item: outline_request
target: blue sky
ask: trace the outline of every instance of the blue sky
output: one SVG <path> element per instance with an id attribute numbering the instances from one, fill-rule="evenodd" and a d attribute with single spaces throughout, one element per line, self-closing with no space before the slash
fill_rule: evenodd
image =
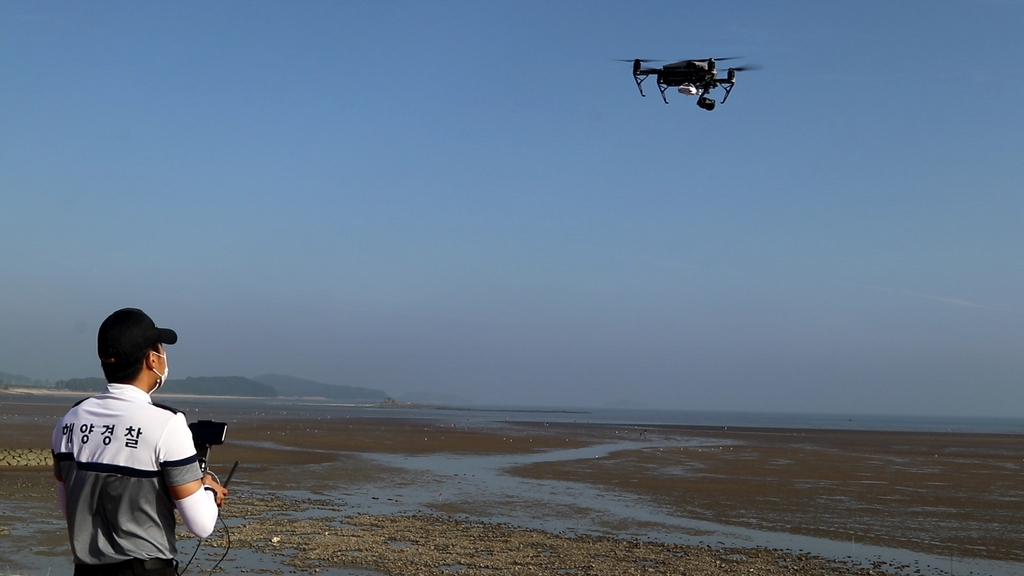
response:
<path id="1" fill-rule="evenodd" d="M 94 332 L 107 313 L 135 305 L 181 335 L 169 361 L 173 376 L 282 374 L 400 392 L 430 389 L 488 403 L 595 405 L 625 401 L 649 406 L 694 409 L 1024 416 L 1024 235 L 1022 228 L 1024 45 L 1018 36 L 1024 8 L 1019 2 L 684 3 L 543 2 L 107 4 L 7 2 L 0 12 L 0 370 L 45 379 L 98 376 Z M 675 91 L 663 105 L 651 78 L 641 99 L 623 57 L 677 59 L 737 55 L 765 68 L 742 74 L 730 100 L 709 114 Z"/>

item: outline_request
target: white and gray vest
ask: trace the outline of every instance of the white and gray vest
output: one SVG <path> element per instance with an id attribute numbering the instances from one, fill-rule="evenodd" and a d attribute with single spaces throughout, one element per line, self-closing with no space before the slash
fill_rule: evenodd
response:
<path id="1" fill-rule="evenodd" d="M 173 558 L 176 554 L 174 504 L 166 487 L 189 483 L 202 478 L 191 432 L 183 415 L 174 409 L 153 404 L 148 394 L 133 385 L 109 384 L 104 393 L 84 400 L 69 411 L 55 428 L 52 439 L 55 477 L 64 483 L 67 496 L 67 515 L 69 536 L 76 563 L 105 564 L 131 559 Z"/>

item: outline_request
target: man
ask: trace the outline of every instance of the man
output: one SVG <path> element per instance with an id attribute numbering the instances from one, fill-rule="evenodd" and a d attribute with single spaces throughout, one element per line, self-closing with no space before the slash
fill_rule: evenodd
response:
<path id="1" fill-rule="evenodd" d="M 67 523 L 76 576 L 175 576 L 175 507 L 192 533 L 201 538 L 211 535 L 227 490 L 199 469 L 193 439 L 184 415 L 174 409 L 151 403 L 150 394 L 165 383 L 169 372 L 164 345 L 172 345 L 178 340 L 175 331 L 159 327 L 141 310 L 128 308 L 114 312 L 99 326 L 98 353 L 108 385 L 102 394 L 84 400 L 69 411 L 53 431 L 52 446 L 58 499 Z"/>

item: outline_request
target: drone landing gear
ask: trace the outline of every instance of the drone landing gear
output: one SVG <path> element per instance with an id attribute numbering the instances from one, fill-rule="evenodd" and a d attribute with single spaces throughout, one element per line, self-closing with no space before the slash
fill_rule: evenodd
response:
<path id="1" fill-rule="evenodd" d="M 722 82 L 721 85 L 725 91 L 725 95 L 723 98 L 722 103 L 724 104 L 729 96 L 732 90 L 735 85 L 735 80 L 734 79 L 730 82 Z M 730 76 L 734 77 L 736 72 L 731 71 Z"/>
<path id="2" fill-rule="evenodd" d="M 664 84 L 663 83 L 659 81 L 658 85 L 661 95 L 663 99 L 664 103 L 668 104 L 669 103 L 665 94 L 668 87 L 668 85 Z"/>
<path id="3" fill-rule="evenodd" d="M 637 85 L 639 91 L 642 97 L 646 96 L 642 88 L 642 82 L 649 76 L 646 74 L 641 75 L 637 74 L 634 74 L 634 79 Z"/>

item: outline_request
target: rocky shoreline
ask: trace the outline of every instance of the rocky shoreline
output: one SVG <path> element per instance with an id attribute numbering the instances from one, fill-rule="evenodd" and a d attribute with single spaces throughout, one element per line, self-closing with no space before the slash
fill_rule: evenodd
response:
<path id="1" fill-rule="evenodd" d="M 0 448 L 0 466 L 52 466 L 53 462 L 51 451 L 43 449 L 22 449 Z"/>

